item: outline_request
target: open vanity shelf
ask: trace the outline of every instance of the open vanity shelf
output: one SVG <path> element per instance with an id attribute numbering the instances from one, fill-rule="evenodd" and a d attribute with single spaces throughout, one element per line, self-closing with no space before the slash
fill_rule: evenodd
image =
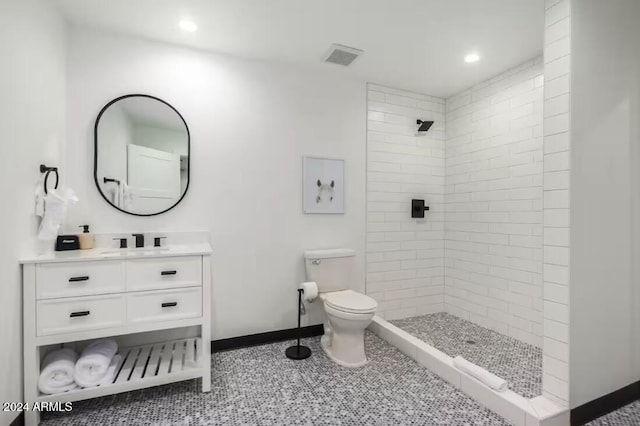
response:
<path id="1" fill-rule="evenodd" d="M 24 346 L 24 401 L 31 406 L 36 402 L 71 402 L 197 378 L 202 378 L 202 392 L 209 392 L 211 384 L 210 342 L 211 248 L 207 243 L 173 248 L 132 250 L 90 250 L 72 253 L 53 253 L 23 260 Z M 122 358 L 117 366 L 115 376 L 111 383 L 89 388 L 81 388 L 50 395 L 41 393 L 38 389 L 41 361 L 49 351 L 62 347 L 71 347 L 79 354 L 89 341 L 106 337 L 114 338 L 119 344 L 118 352 Z M 25 424 L 35 426 L 39 421 L 39 412 L 25 411 Z"/>
<path id="2" fill-rule="evenodd" d="M 36 400 L 40 402 L 47 401 L 55 401 L 64 402 L 81 400 L 166 384 L 173 382 L 202 377 L 202 364 L 198 355 L 201 350 L 202 342 L 201 338 L 190 338 L 119 349 L 122 358 L 116 368 L 116 374 L 112 383 L 91 388 L 83 388 L 52 395 L 39 394 Z"/>

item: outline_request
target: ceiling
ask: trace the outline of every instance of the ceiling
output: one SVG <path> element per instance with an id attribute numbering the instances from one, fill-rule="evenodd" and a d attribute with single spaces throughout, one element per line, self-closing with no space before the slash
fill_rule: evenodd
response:
<path id="1" fill-rule="evenodd" d="M 443 97 L 452 95 L 542 53 L 545 0 L 243 0 L 55 0 L 65 17 L 73 24 L 211 51 L 246 57 L 328 69 L 332 72 L 346 73 L 371 82 Z M 321 62 L 333 42 L 365 50 L 364 54 L 347 68 Z M 178 20 L 190 17 L 198 26 L 198 31 L 189 34 L 178 28 Z M 474 64 L 466 64 L 462 58 L 471 51 L 479 52 L 481 60 Z"/>

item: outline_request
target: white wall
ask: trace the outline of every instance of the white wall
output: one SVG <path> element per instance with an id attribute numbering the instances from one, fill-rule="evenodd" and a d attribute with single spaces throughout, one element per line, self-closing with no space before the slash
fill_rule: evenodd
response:
<path id="1" fill-rule="evenodd" d="M 132 141 L 137 145 L 146 146 L 146 147 L 180 155 L 188 156 L 188 149 L 186 131 L 133 123 L 133 134 Z"/>
<path id="2" fill-rule="evenodd" d="M 536 346 L 542 345 L 542 134 L 543 67 L 541 56 L 447 99 L 446 111 L 445 248 L 446 267 L 445 272 L 445 311 Z"/>
<path id="3" fill-rule="evenodd" d="M 62 21 L 46 0 L 0 1 L 0 55 L 2 62 L 0 69 L 0 164 L 1 171 L 0 190 L 3 195 L 0 211 L 0 221 L 4 226 L 2 232 L 4 243 L 0 245 L 0 269 L 3 273 L 0 289 L 0 340 L 3 348 L 0 352 L 0 402 L 17 402 L 22 400 L 22 293 L 21 276 L 18 260 L 21 250 L 31 246 L 36 232 L 36 223 L 33 214 L 33 196 L 36 185 L 41 184 L 38 166 L 42 162 L 65 168 L 60 153 L 64 144 L 65 54 L 64 29 Z M 0 425 L 8 425 L 18 413 L 4 412 L 0 413 Z"/>
<path id="4" fill-rule="evenodd" d="M 378 301 L 378 315 L 390 320 L 443 311 L 444 262 L 444 217 L 443 204 L 444 182 L 444 99 L 368 84 L 367 198 L 367 293 Z M 411 198 L 423 199 L 430 208 L 423 219 L 411 219 Z M 428 133 L 416 135 L 416 121 L 418 119 L 435 121 Z"/>
<path id="5" fill-rule="evenodd" d="M 545 78 L 544 103 L 544 214 L 543 222 L 544 228 L 544 259 L 543 274 L 544 286 L 543 327 L 544 331 L 543 350 L 543 396 L 567 406 L 569 399 L 569 208 L 569 174 L 570 122 L 571 62 L 570 42 L 571 38 L 571 0 L 547 0 L 545 7 L 545 25 L 544 74 Z"/>
<path id="6" fill-rule="evenodd" d="M 570 404 L 574 407 L 640 380 L 640 182 L 640 49 L 640 27 L 640 2 L 633 0 L 579 0 L 571 3 L 571 230 L 570 349 Z"/>
<path id="7" fill-rule="evenodd" d="M 350 247 L 358 251 L 358 280 L 352 287 L 364 292 L 366 93 L 364 83 L 334 73 L 330 67 L 322 72 L 210 54 L 136 39 L 122 38 L 75 29 L 70 34 L 68 69 L 68 150 L 68 179 L 82 200 L 71 212 L 70 227 L 88 222 L 95 232 L 209 231 L 213 246 L 213 338 L 217 339 L 294 327 L 296 323 L 296 287 L 305 278 L 302 251 L 309 248 Z M 192 167 L 189 191 L 181 204 L 169 212 L 158 217 L 140 218 L 117 212 L 99 196 L 92 179 L 93 124 L 99 109 L 112 98 L 128 93 L 145 93 L 161 97 L 179 110 L 189 125 L 192 141 Z M 301 202 L 302 156 L 309 154 L 346 159 L 346 215 L 303 215 Z M 307 321 L 312 324 L 321 322 L 319 304 L 315 304 Z"/>

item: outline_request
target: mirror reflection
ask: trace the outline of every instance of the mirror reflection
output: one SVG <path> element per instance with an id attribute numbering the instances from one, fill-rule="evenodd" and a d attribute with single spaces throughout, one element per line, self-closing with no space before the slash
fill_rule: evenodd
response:
<path id="1" fill-rule="evenodd" d="M 186 192 L 189 181 L 189 132 L 185 121 L 175 108 L 160 99 L 146 95 L 129 95 L 114 100 L 105 106 L 97 118 L 95 130 L 95 177 L 98 188 L 103 197 L 112 205 L 122 211 L 137 215 L 152 215 L 164 212 L 178 204 Z"/>

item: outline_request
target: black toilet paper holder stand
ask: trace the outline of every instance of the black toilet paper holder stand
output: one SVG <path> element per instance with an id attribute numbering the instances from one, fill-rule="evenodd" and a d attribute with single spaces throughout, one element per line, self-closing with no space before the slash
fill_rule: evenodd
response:
<path id="1" fill-rule="evenodd" d="M 311 350 L 307 347 L 300 344 L 301 335 L 302 295 L 304 291 L 303 289 L 298 289 L 298 315 L 297 338 L 297 344 L 290 347 L 286 349 L 285 354 L 287 358 L 295 360 L 300 360 L 308 358 L 311 354 Z"/>

